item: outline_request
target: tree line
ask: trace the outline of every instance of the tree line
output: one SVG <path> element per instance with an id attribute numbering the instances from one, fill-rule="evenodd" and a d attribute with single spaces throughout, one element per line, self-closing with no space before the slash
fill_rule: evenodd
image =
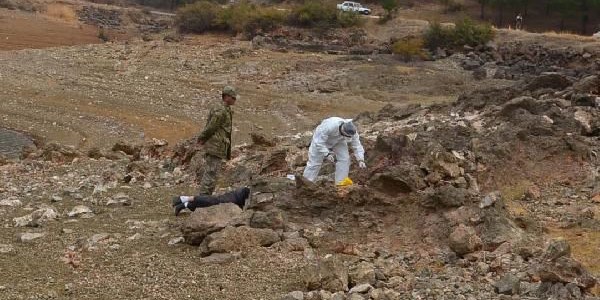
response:
<path id="1" fill-rule="evenodd" d="M 599 30 L 598 24 L 590 24 L 591 19 L 597 22 L 600 16 L 600 0 L 477 0 L 480 7 L 480 18 L 483 20 L 490 19 L 498 26 L 503 26 L 508 22 L 513 22 L 513 14 L 520 13 L 525 17 L 530 13 L 532 9 L 540 10 L 546 18 L 558 17 L 558 29 L 562 31 L 566 30 L 565 21 L 577 21 L 579 24 L 578 28 L 573 29 L 583 34 L 587 34 L 595 30 Z M 487 14 L 495 14 L 490 18 Z"/>

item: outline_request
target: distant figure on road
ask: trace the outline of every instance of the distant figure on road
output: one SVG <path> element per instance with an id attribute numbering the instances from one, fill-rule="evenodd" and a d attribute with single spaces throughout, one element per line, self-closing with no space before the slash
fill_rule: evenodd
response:
<path id="1" fill-rule="evenodd" d="M 357 130 L 351 119 L 344 119 L 337 117 L 331 117 L 322 121 L 320 125 L 315 129 L 309 149 L 309 159 L 303 173 L 303 177 L 312 182 L 315 182 L 317 178 L 324 159 L 335 162 L 335 185 L 339 184 L 348 176 L 350 165 L 350 157 L 348 147 L 349 143 L 352 147 L 360 168 L 367 168 L 364 159 L 364 149 L 361 144 Z"/>
<path id="2" fill-rule="evenodd" d="M 523 28 L 523 18 L 521 14 L 522 13 L 518 13 L 516 17 L 516 21 L 515 28 L 518 30 L 522 30 Z"/>

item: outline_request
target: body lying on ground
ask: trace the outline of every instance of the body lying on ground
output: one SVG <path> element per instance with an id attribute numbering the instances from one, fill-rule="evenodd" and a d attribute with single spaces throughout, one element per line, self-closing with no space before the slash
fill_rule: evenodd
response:
<path id="1" fill-rule="evenodd" d="M 250 189 L 247 187 L 243 187 L 227 193 L 213 196 L 213 195 L 184 196 L 176 196 L 172 198 L 172 203 L 176 217 L 183 210 L 186 208 L 194 212 L 196 208 L 200 208 L 207 207 L 224 203 L 233 203 L 237 205 L 242 209 L 243 209 L 250 195 Z"/>

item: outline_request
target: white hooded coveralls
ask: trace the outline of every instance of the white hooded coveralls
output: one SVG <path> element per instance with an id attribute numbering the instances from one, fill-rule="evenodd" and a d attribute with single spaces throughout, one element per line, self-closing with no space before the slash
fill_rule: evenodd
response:
<path id="1" fill-rule="evenodd" d="M 315 129 L 309 149 L 309 158 L 303 176 L 310 181 L 315 182 L 317 178 L 324 159 L 331 150 L 335 155 L 336 159 L 335 180 L 336 185 L 348 176 L 350 164 L 350 157 L 348 149 L 349 142 L 358 161 L 364 161 L 364 149 L 360 142 L 358 132 L 351 137 L 346 137 L 342 136 L 339 129 L 342 123 L 352 121 L 351 119 L 344 119 L 337 117 L 331 117 L 322 121 L 320 125 Z"/>

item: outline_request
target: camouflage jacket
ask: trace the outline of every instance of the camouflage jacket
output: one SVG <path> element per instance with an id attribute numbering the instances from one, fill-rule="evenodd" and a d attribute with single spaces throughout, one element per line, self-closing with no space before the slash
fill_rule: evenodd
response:
<path id="1" fill-rule="evenodd" d="M 204 142 L 204 147 L 206 154 L 213 155 L 220 158 L 227 159 L 231 159 L 231 144 L 232 122 L 232 115 L 233 113 L 229 107 L 223 104 L 211 109 L 204 129 L 198 137 L 198 140 Z"/>

